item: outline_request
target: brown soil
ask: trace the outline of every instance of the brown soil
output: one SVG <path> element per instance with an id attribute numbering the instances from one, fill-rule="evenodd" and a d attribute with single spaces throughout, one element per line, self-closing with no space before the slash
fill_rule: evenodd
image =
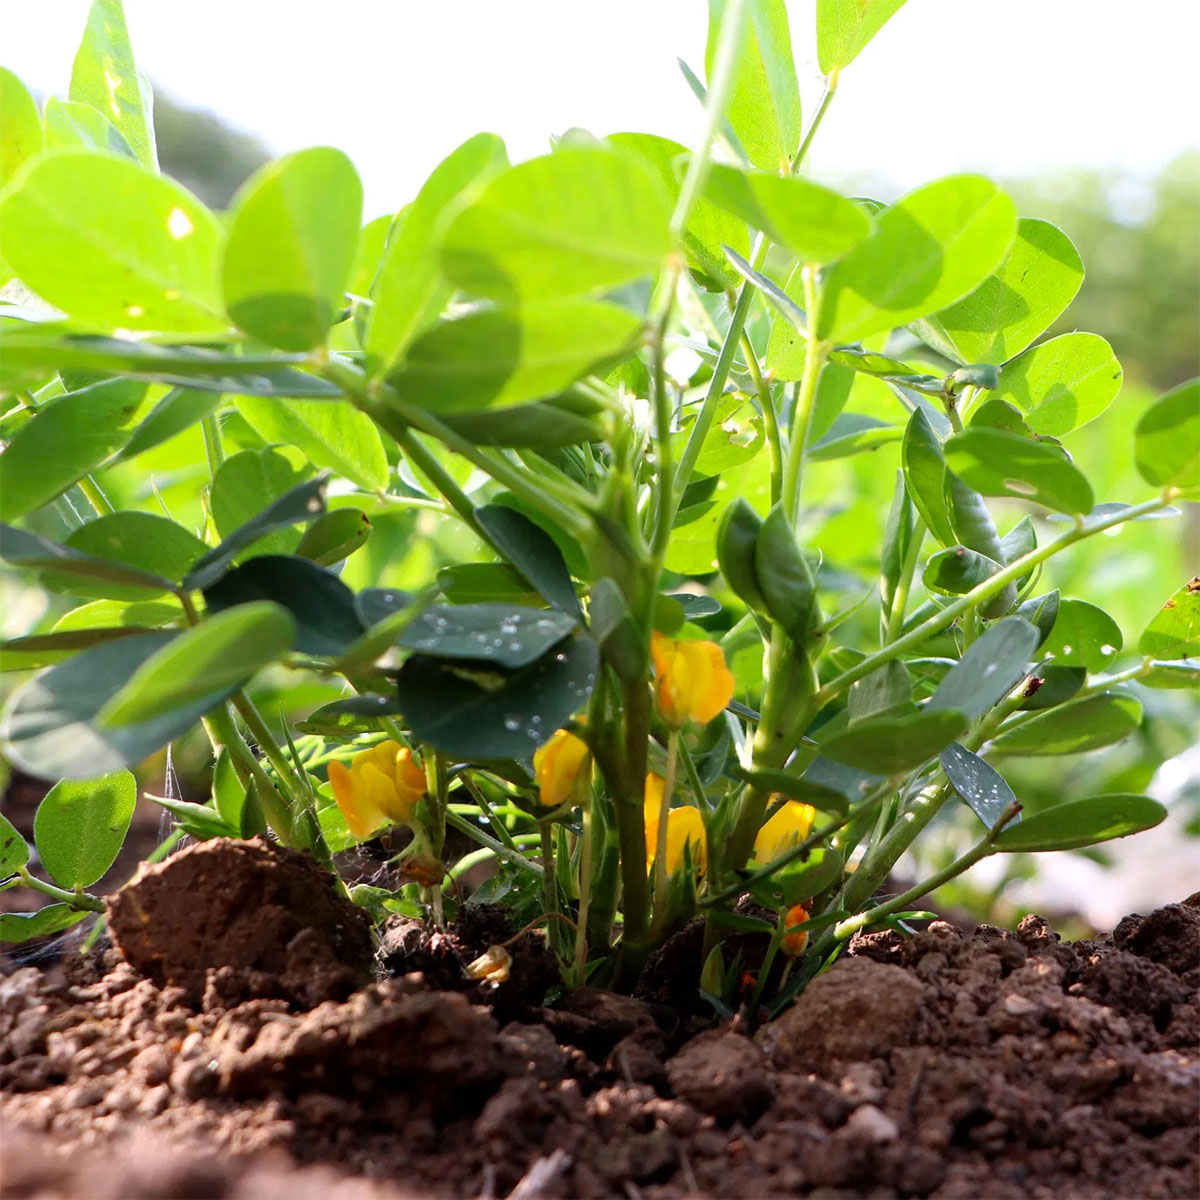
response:
<path id="1" fill-rule="evenodd" d="M 514 977 L 497 988 L 467 981 L 460 966 L 507 933 L 496 911 L 470 908 L 452 930 L 431 937 L 399 920 L 386 932 L 380 956 L 397 975 L 351 990 L 357 927 L 339 923 L 339 901 L 304 861 L 260 844 L 205 843 L 150 872 L 113 907 L 118 941 L 150 977 L 113 952 L 77 964 L 67 979 L 26 966 L 5 979 L 0 999 L 4 1197 L 97 1200 L 172 1198 L 386 1200 L 406 1196 L 672 1197 L 677 1196 L 1193 1197 L 1200 1194 L 1197 1142 L 1200 1083 L 1200 897 L 1125 921 L 1095 941 L 1063 944 L 1040 918 L 1027 918 L 1014 935 L 983 926 L 968 937 L 940 921 L 908 941 L 887 933 L 861 939 L 779 1019 L 753 1032 L 738 1022 L 715 1029 L 660 1002 L 584 990 L 539 1008 L 549 973 L 543 946 L 530 934 L 514 945 Z M 301 929 L 273 909 L 304 912 L 314 922 Z"/>

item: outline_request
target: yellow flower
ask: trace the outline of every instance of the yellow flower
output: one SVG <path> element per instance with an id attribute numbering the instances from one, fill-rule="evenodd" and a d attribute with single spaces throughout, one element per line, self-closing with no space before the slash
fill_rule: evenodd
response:
<path id="1" fill-rule="evenodd" d="M 673 873 L 683 865 L 685 844 L 691 843 L 692 865 L 701 870 L 706 863 L 706 838 L 702 816 L 696 808 L 688 806 L 669 810 L 667 816 L 666 849 L 665 861 L 668 874 Z M 657 854 L 658 831 L 662 797 L 665 781 L 662 776 L 652 773 L 646 776 L 644 808 L 648 869 L 652 868 Z"/>
<path id="2" fill-rule="evenodd" d="M 352 757 L 349 768 L 337 759 L 329 762 L 328 775 L 335 799 L 351 833 L 360 840 L 368 837 L 383 825 L 408 823 L 418 802 L 427 790 L 424 769 L 410 750 L 389 739 Z"/>
<path id="3" fill-rule="evenodd" d="M 760 828 L 754 844 L 754 858 L 761 864 L 769 863 L 808 837 L 811 832 L 815 816 L 814 807 L 790 799 Z"/>
<path id="4" fill-rule="evenodd" d="M 690 719 L 706 724 L 720 714 L 732 698 L 735 684 L 720 647 L 715 642 L 675 640 L 654 632 L 651 639 L 651 652 L 657 677 L 656 694 L 660 711 L 667 724 L 678 730 Z"/>
<path id="5" fill-rule="evenodd" d="M 572 796 L 581 773 L 584 769 L 590 753 L 589 748 L 583 740 L 565 729 L 558 729 L 550 739 L 535 752 L 533 760 L 536 780 L 540 793 L 541 804 L 555 809 L 562 805 Z"/>
<path id="6" fill-rule="evenodd" d="M 781 946 L 783 953 L 790 958 L 798 957 L 804 950 L 808 941 L 808 934 L 806 930 L 791 931 L 792 927 L 806 922 L 811 918 L 807 909 L 800 905 L 795 905 L 788 910 L 785 920 L 785 933 Z"/>

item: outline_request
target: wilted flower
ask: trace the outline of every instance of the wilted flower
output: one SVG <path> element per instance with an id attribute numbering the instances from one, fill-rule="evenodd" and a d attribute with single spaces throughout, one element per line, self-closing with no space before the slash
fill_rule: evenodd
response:
<path id="1" fill-rule="evenodd" d="M 535 752 L 533 761 L 536 781 L 539 788 L 541 803 L 549 808 L 557 808 L 566 802 L 572 795 L 590 754 L 589 748 L 584 741 L 566 729 L 558 729 L 550 739 Z"/>
<path id="2" fill-rule="evenodd" d="M 789 908 L 785 918 L 785 933 L 781 946 L 782 952 L 792 959 L 803 953 L 808 941 L 808 930 L 800 930 L 792 931 L 793 927 L 802 924 L 810 919 L 810 915 L 807 909 L 801 905 L 796 905 Z"/>
<path id="3" fill-rule="evenodd" d="M 721 713 L 733 696 L 735 681 L 726 664 L 721 648 L 715 642 L 676 640 L 654 632 L 651 639 L 651 652 L 656 673 L 656 695 L 660 712 L 667 724 L 677 729 L 690 720 L 706 724 Z"/>
<path id="4" fill-rule="evenodd" d="M 360 840 L 368 837 L 383 825 L 408 823 L 418 802 L 426 792 L 426 779 L 423 767 L 410 750 L 390 739 L 352 757 L 349 767 L 337 760 L 329 762 L 328 777 L 338 806 L 352 835 Z"/>
<path id="5" fill-rule="evenodd" d="M 815 816 L 815 810 L 813 806 L 789 799 L 759 830 L 754 846 L 754 858 L 760 863 L 765 864 L 772 861 L 807 838 L 811 832 Z"/>
<path id="6" fill-rule="evenodd" d="M 684 847 L 690 843 L 692 863 L 697 869 L 702 869 L 706 861 L 706 836 L 702 816 L 696 808 L 688 806 L 669 810 L 667 818 L 665 863 L 668 874 L 675 873 L 684 863 Z M 662 776 L 652 773 L 646 776 L 644 808 L 648 868 L 652 867 L 657 855 L 658 835 L 662 797 L 665 781 Z"/>
<path id="7" fill-rule="evenodd" d="M 484 954 L 475 959 L 464 968 L 468 977 L 479 982 L 486 982 L 498 985 L 505 982 L 509 977 L 512 961 L 511 955 L 503 945 L 493 944 L 488 947 Z"/>

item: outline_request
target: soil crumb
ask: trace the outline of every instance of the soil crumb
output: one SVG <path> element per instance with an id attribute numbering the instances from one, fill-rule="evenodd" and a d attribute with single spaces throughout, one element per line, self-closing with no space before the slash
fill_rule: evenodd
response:
<path id="1" fill-rule="evenodd" d="M 1189 1197 L 1200 1195 L 1200 900 L 1195 898 L 1122 922 L 1112 934 L 1069 945 L 1033 916 L 1012 933 L 981 925 L 970 937 L 940 921 L 912 938 L 864 937 L 777 1020 L 751 1032 L 738 1022 L 715 1029 L 654 1002 L 584 989 L 545 1009 L 533 1003 L 492 1007 L 478 990 L 461 990 L 446 958 L 406 928 L 393 929 L 386 952 L 396 976 L 318 999 L 295 984 L 254 982 L 247 997 L 214 985 L 212 964 L 178 966 L 165 945 L 133 964 L 110 957 L 105 973 L 71 980 L 23 967 L 4 980 L 0 998 L 0 1108 L 6 1164 L 0 1194 L 22 1200 L 107 1200 L 111 1197 L 384 1200 L 407 1196 L 500 1197 L 868 1196 L 873 1197 Z M 455 960 L 493 932 L 494 915 L 479 914 L 446 935 Z M 250 940 L 253 971 L 287 977 L 294 964 Z M 270 889 L 246 893 L 245 905 L 272 902 Z M 175 930 L 183 940 L 185 889 Z M 320 908 L 309 892 L 301 912 Z"/>

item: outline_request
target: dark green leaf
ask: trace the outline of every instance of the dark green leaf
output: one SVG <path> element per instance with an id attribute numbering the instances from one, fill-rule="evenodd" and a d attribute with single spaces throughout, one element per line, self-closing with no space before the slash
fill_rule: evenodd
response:
<path id="1" fill-rule="evenodd" d="M 1140 703 L 1130 695 L 1114 692 L 1107 692 L 1074 701 L 1039 714 L 1017 728 L 1000 732 L 992 744 L 996 753 L 1020 755 L 1055 755 L 1080 753 L 1112 744 L 1123 739 L 1140 725 L 1142 711 Z"/>
<path id="2" fill-rule="evenodd" d="M 933 536 L 944 546 L 953 545 L 957 540 L 951 528 L 945 497 L 945 462 L 941 444 L 921 408 L 913 411 L 902 441 L 901 454 L 906 485 L 911 499 Z"/>
<path id="3" fill-rule="evenodd" d="M 440 413 L 439 418 L 452 430 L 476 445 L 541 449 L 549 449 L 602 440 L 605 426 L 599 418 L 568 410 L 551 399 L 506 408 L 457 413 Z"/>
<path id="4" fill-rule="evenodd" d="M 56 934 L 76 924 L 89 915 L 88 911 L 75 909 L 68 904 L 50 904 L 30 914 L 6 913 L 0 916 L 0 943 L 19 943 L 36 937 Z"/>
<path id="5" fill-rule="evenodd" d="M 1166 817 L 1166 809 L 1156 801 L 1146 796 L 1123 793 L 1097 796 L 1068 802 L 1045 809 L 1002 831 L 993 844 L 997 851 L 1028 853 L 1075 849 L 1134 834 L 1156 826 Z"/>
<path id="6" fill-rule="evenodd" d="M 821 754 L 837 761 L 869 771 L 891 776 L 923 764 L 965 731 L 969 720 L 962 713 L 948 710 L 933 711 L 928 708 L 913 714 L 875 717 L 821 739 Z"/>
<path id="7" fill-rule="evenodd" d="M 1061 601 L 1053 631 L 1043 646 L 1043 654 L 1061 666 L 1083 666 L 1094 674 L 1109 666 L 1115 655 L 1123 646 L 1122 632 L 1116 622 L 1102 609 L 1081 600 L 1067 599 Z"/>
<path id="8" fill-rule="evenodd" d="M 30 855 L 29 848 L 24 839 L 8 819 L 0 812 L 0 880 L 12 875 L 29 861 Z"/>
<path id="9" fill-rule="evenodd" d="M 1051 446 L 1016 435 L 989 429 L 973 428 L 949 438 L 944 447 L 947 464 L 969 487 L 984 495 L 1009 496 L 1036 502 L 1065 513 L 1086 514 L 1094 504 L 1092 489 L 1084 475 Z"/>
<path id="10" fill-rule="evenodd" d="M 541 595 L 550 605 L 578 621 L 582 621 L 583 616 L 568 568 L 556 544 L 542 529 L 521 513 L 504 505 L 489 504 L 475 509 L 475 518 L 492 544 Z"/>
<path id="11" fill-rule="evenodd" d="M 955 741 L 941 752 L 940 761 L 947 778 L 956 792 L 987 828 L 992 829 L 1016 799 L 1014 793 L 1002 776 L 987 762 Z"/>
<path id="12" fill-rule="evenodd" d="M 1002 565 L 983 554 L 963 546 L 955 546 L 936 553 L 929 558 L 923 573 L 922 582 L 928 590 L 945 595 L 963 595 L 998 572 Z"/>
<path id="13" fill-rule="evenodd" d="M 1077 693 L 1083 685 L 1087 676 L 1086 668 L 1048 664 L 1041 664 L 1036 669 L 1029 684 L 1026 685 L 1026 698 L 1019 707 L 1025 712 L 1056 707 L 1064 703 Z M 1035 686 L 1033 681 L 1038 681 L 1031 695 L 1029 689 Z"/>
<path id="14" fill-rule="evenodd" d="M 292 648 L 303 653 L 333 657 L 345 651 L 363 635 L 365 627 L 356 610 L 354 593 L 333 573 L 301 556 L 265 555 L 251 558 L 231 570 L 203 591 L 209 612 L 216 613 L 259 601 L 271 601 L 288 611 L 296 624 Z"/>
<path id="15" fill-rule="evenodd" d="M 1027 621 L 1036 628 L 1039 634 L 1039 649 L 1050 635 L 1056 621 L 1061 601 L 1059 590 L 1055 590 L 1040 597 L 1033 597 L 1023 602 L 1018 609 L 1016 615 Z"/>
<path id="16" fill-rule="evenodd" d="M 1025 620 L 1014 616 L 997 621 L 969 646 L 959 662 L 941 682 L 928 704 L 929 711 L 943 709 L 965 714 L 973 721 L 1010 693 L 1022 677 L 1038 643 L 1038 631 Z"/>
<path id="17" fill-rule="evenodd" d="M 397 641 L 401 647 L 435 657 L 472 660 L 512 670 L 527 666 L 544 656 L 552 647 L 563 641 L 578 625 L 576 618 L 562 612 L 526 608 L 500 603 L 482 603 L 467 605 L 434 605 L 421 612 L 407 627 Z"/>
<path id="18" fill-rule="evenodd" d="M 486 663 L 455 662 L 420 654 L 411 656 L 400 671 L 397 693 L 412 735 L 452 756 L 467 759 L 527 758 L 585 704 L 595 682 L 599 659 L 596 643 L 586 637 L 576 637 L 523 669 L 508 672 Z"/>
<path id="19" fill-rule="evenodd" d="M 113 864 L 126 836 L 137 800 L 137 783 L 129 771 L 122 770 L 96 778 L 60 781 L 46 795 L 35 813 L 34 834 L 40 860 L 53 879 L 62 887 L 70 889 L 87 887 L 99 880 Z"/>

